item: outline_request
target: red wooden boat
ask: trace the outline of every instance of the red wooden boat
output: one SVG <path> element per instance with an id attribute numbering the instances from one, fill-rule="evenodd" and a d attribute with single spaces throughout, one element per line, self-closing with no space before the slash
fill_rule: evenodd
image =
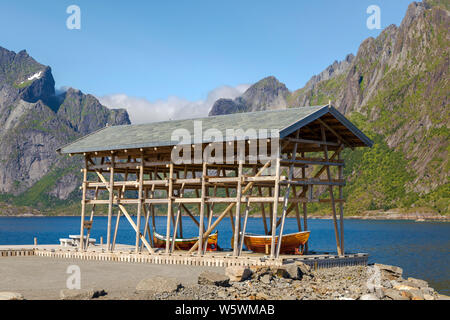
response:
<path id="1" fill-rule="evenodd" d="M 198 240 L 198 237 L 191 238 L 175 238 L 175 250 L 188 250 L 192 248 Z M 156 231 L 153 231 L 153 246 L 157 248 L 166 248 L 166 237 L 157 233 Z M 214 234 L 210 234 L 208 237 L 207 251 L 217 251 L 218 247 L 217 243 L 218 239 L 218 234 L 217 230 Z M 172 243 L 172 239 L 170 236 L 170 243 Z"/>
<path id="2" fill-rule="evenodd" d="M 309 239 L 310 231 L 304 231 L 295 233 L 283 235 L 280 250 L 280 254 L 303 254 L 303 248 Z M 271 250 L 271 235 L 261 235 L 247 234 L 247 232 L 244 236 L 244 243 L 248 249 L 254 252 L 260 253 L 269 254 Z M 275 247 L 278 242 L 278 237 L 275 237 Z M 300 246 L 302 248 L 300 251 Z"/>

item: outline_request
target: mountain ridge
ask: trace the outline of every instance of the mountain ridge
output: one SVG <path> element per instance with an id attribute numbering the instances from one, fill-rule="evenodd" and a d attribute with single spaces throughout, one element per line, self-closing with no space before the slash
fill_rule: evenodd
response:
<path id="1" fill-rule="evenodd" d="M 448 1 L 434 1 L 414 2 L 409 5 L 404 18 L 399 26 L 390 25 L 375 38 L 369 37 L 361 43 L 356 56 L 348 55 L 342 62 L 335 62 L 319 74 L 312 77 L 304 87 L 290 93 L 286 99 L 289 107 L 301 107 L 311 105 L 325 105 L 331 100 L 336 107 L 376 142 L 374 148 L 370 150 L 345 151 L 348 165 L 344 171 L 350 182 L 344 192 L 348 198 L 347 211 L 353 213 L 368 210 L 427 207 L 441 213 L 450 213 L 449 160 L 450 116 L 448 107 L 450 87 L 448 74 L 450 41 L 448 33 L 450 26 Z M 247 108 L 241 108 L 239 112 L 247 112 Z"/>
<path id="2" fill-rule="evenodd" d="M 0 200 L 19 206 L 32 206 L 33 208 L 46 211 L 57 205 L 65 206 L 78 198 L 80 180 L 79 169 L 82 161 L 77 157 L 71 158 L 59 155 L 55 152 L 59 147 L 106 125 L 130 124 L 128 113 L 123 109 L 109 109 L 100 104 L 94 96 L 84 94 L 79 90 L 71 88 L 62 93 L 56 93 L 54 80 L 50 67 L 41 64 L 35 60 L 24 50 L 16 53 L 0 46 L 0 151 Z"/>

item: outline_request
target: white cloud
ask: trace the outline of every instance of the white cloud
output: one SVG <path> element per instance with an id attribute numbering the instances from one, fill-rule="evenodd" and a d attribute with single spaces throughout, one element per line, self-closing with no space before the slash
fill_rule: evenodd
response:
<path id="1" fill-rule="evenodd" d="M 233 99 L 239 96 L 248 89 L 251 85 L 243 84 L 235 87 L 227 86 L 221 86 L 209 92 L 205 100 L 191 101 L 174 96 L 169 97 L 165 100 L 150 101 L 144 98 L 132 97 L 122 94 L 115 94 L 98 97 L 99 101 L 108 108 L 126 108 L 129 114 L 132 124 L 153 122 L 189 118 L 202 117 L 207 116 L 215 101 L 221 98 Z"/>

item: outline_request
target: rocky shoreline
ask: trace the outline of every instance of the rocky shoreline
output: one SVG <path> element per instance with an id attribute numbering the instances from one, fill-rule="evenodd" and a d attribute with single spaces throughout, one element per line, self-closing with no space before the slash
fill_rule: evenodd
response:
<path id="1" fill-rule="evenodd" d="M 366 266 L 354 266 L 314 270 L 300 262 L 296 262 L 278 267 L 227 267 L 224 272 L 203 271 L 198 277 L 197 283 L 185 284 L 175 278 L 158 276 L 146 278 L 140 281 L 133 292 L 108 292 L 103 289 L 85 289 L 75 290 L 63 289 L 60 293 L 60 299 L 65 300 L 163 300 L 449 300 L 450 298 L 440 294 L 430 287 L 426 281 L 413 278 L 404 279 L 402 269 L 395 266 L 377 264 Z M 22 300 L 23 296 L 19 293 L 11 292 L 0 292 L 0 300 Z"/>
<path id="2" fill-rule="evenodd" d="M 151 286 L 154 282 L 147 280 L 146 285 L 137 288 L 136 295 L 128 299 L 156 299 L 164 300 L 168 299 L 205 300 L 441 300 L 449 298 L 436 292 L 426 281 L 412 278 L 402 279 L 402 268 L 378 264 L 370 266 L 357 266 L 323 269 L 312 271 L 307 265 L 297 262 L 297 263 L 275 268 L 261 267 L 246 268 L 242 267 L 227 267 L 225 276 L 211 272 L 204 272 L 199 277 L 198 284 L 184 287 L 180 284 L 168 286 L 171 290 L 162 289 L 164 286 Z M 173 278 L 164 281 L 175 282 Z"/>

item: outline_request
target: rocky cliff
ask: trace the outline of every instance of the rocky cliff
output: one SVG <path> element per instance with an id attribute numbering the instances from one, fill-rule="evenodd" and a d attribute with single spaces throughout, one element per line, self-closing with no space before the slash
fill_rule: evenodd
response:
<path id="1" fill-rule="evenodd" d="M 350 55 L 343 61 L 334 63 L 324 71 L 311 79 L 303 88 L 284 95 L 289 107 L 327 104 L 330 99 L 336 107 L 353 121 L 376 142 L 373 149 L 346 153 L 347 165 L 345 173 L 349 178 L 349 184 L 346 190 L 348 212 L 356 212 L 369 209 L 388 209 L 396 207 L 427 207 L 442 213 L 449 213 L 450 207 L 449 160 L 448 162 L 450 116 L 448 107 L 450 87 L 449 82 L 449 52 L 450 44 L 449 33 L 449 1 L 436 0 L 411 3 L 400 26 L 390 25 L 376 38 L 369 38 L 362 42 L 356 56 Z M 241 106 L 239 112 L 252 111 L 256 108 Z"/>
<path id="2" fill-rule="evenodd" d="M 80 159 L 63 157 L 55 153 L 58 147 L 95 130 L 102 128 L 107 124 L 114 125 L 130 123 L 127 112 L 121 109 L 111 110 L 101 105 L 95 97 L 87 95 L 76 89 L 70 89 L 59 95 L 55 95 L 55 83 L 50 68 L 37 62 L 24 51 L 16 53 L 0 47 L 0 199 L 16 205 L 26 205 L 45 210 L 57 204 L 64 204 L 63 200 L 76 199 L 80 180 Z"/>

